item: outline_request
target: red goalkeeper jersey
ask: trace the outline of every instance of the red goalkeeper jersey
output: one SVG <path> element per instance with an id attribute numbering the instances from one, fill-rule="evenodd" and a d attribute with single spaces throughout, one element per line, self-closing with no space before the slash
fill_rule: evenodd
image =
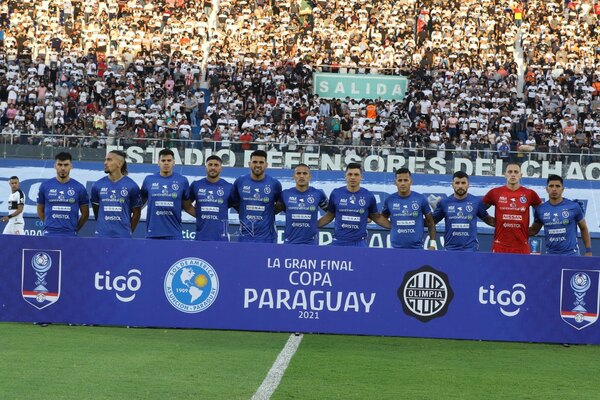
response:
<path id="1" fill-rule="evenodd" d="M 530 189 L 524 187 L 520 187 L 516 190 L 512 190 L 505 186 L 501 186 L 490 190 L 483 198 L 483 202 L 495 206 L 495 215 L 496 221 L 493 246 L 492 251 L 496 252 L 530 254 L 528 239 L 528 230 L 530 223 L 530 206 L 538 206 L 542 201 L 536 192 Z"/>

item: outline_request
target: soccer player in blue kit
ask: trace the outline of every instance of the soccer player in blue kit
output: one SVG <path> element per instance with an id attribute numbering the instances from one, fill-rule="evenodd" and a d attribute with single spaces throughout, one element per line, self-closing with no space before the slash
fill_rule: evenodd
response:
<path id="1" fill-rule="evenodd" d="M 206 177 L 193 182 L 190 187 L 190 201 L 195 202 L 196 228 L 195 240 L 206 241 L 229 241 L 228 228 L 228 212 L 232 202 L 232 193 L 233 185 L 220 177 L 222 170 L 222 159 L 216 155 L 211 155 L 206 160 Z"/>
<path id="2" fill-rule="evenodd" d="M 294 173 L 295 187 L 284 190 L 283 189 L 281 203 L 286 213 L 286 222 L 284 240 L 284 244 L 318 244 L 318 231 L 317 222 L 319 209 L 327 209 L 328 200 L 323 190 L 317 189 L 309 185 L 311 177 L 310 168 L 305 164 L 298 164 L 294 169 Z"/>
<path id="3" fill-rule="evenodd" d="M 386 219 L 389 218 L 391 246 L 394 248 L 415 249 L 423 249 L 424 243 L 424 225 L 427 225 L 430 241 L 428 248 L 430 250 L 436 250 L 436 236 L 435 223 L 432 216 L 431 208 L 427 200 L 422 194 L 411 191 L 412 180 L 410 171 L 406 168 L 399 168 L 395 174 L 395 181 L 397 189 L 397 193 L 393 193 L 385 199 L 381 213 Z"/>
<path id="4" fill-rule="evenodd" d="M 74 179 L 70 178 L 70 172 L 73 166 L 71 153 L 61 152 L 55 156 L 55 168 L 57 176 L 44 182 L 40 186 L 37 199 L 37 214 L 44 224 L 43 229 L 44 236 L 76 236 L 78 231 L 83 227 L 89 216 L 89 196 L 84 186 Z"/>
<path id="5" fill-rule="evenodd" d="M 537 234 L 544 225 L 545 234 L 546 254 L 573 255 L 580 255 L 577 236 L 577 226 L 580 229 L 583 242 L 585 246 L 585 256 L 592 256 L 591 239 L 582 208 L 578 202 L 563 198 L 564 186 L 562 177 L 555 175 L 550 175 L 547 179 L 546 190 L 549 196 L 549 200 L 543 203 L 535 209 L 534 222 L 529 229 L 529 235 L 533 236 Z"/>
<path id="6" fill-rule="evenodd" d="M 130 238 L 140 219 L 142 203 L 141 192 L 138 186 L 127 174 L 126 154 L 118 150 L 112 150 L 106 156 L 103 171 L 109 175 L 94 183 L 91 190 L 91 197 L 92 209 L 97 221 L 95 234 L 97 237 Z"/>
<path id="7" fill-rule="evenodd" d="M 481 198 L 468 193 L 469 183 L 469 177 L 464 171 L 456 171 L 452 178 L 452 186 L 454 193 L 439 202 L 433 213 L 433 219 L 437 223 L 445 219 L 444 249 L 448 250 L 459 251 L 478 251 L 479 247 L 479 243 L 477 237 L 477 219 L 479 218 L 492 227 L 496 224 L 494 218 L 489 215 Z"/>
<path id="8" fill-rule="evenodd" d="M 173 240 L 182 240 L 182 209 L 194 217 L 195 211 L 189 200 L 189 184 L 187 178 L 173 171 L 175 163 L 173 150 L 164 149 L 159 152 L 159 172 L 148 176 L 144 179 L 141 190 L 143 203 L 148 205 L 146 220 L 147 224 L 146 238 Z"/>
<path id="9" fill-rule="evenodd" d="M 256 150 L 251 155 L 249 163 L 250 174 L 244 175 L 236 179 L 233 185 L 233 203 L 238 210 L 240 223 L 239 242 L 276 243 L 277 233 L 275 227 L 275 204 L 281 200 L 282 187 L 280 182 L 265 173 L 267 166 L 267 153 L 262 150 Z"/>
<path id="10" fill-rule="evenodd" d="M 349 163 L 346 168 L 345 177 L 347 186 L 334 189 L 331 193 L 327 209 L 327 213 L 318 220 L 318 227 L 322 227 L 335 220 L 332 246 L 340 246 L 367 247 L 367 226 L 369 218 L 381 226 L 389 228 L 389 221 L 378 212 L 375 196 L 368 190 L 360 187 L 362 176 L 362 166 L 357 163 Z"/>

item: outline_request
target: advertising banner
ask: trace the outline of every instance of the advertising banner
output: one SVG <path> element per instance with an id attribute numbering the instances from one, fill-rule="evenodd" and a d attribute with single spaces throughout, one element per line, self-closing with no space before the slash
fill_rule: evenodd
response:
<path id="1" fill-rule="evenodd" d="M 352 74 L 330 73 L 315 73 L 313 76 L 313 94 L 319 95 L 319 97 L 328 99 L 337 98 L 342 99 L 348 97 L 355 100 L 370 99 L 393 100 L 403 100 L 405 95 L 408 84 L 408 79 L 403 76 L 398 76 L 374 74 Z"/>
<path id="2" fill-rule="evenodd" d="M 600 270 L 597 257 L 536 256 L 436 251 L 351 248 L 238 243 L 222 243 L 128 239 L 62 238 L 3 236 L 0 243 L 4 258 L 0 274 L 0 321 L 10 321 L 223 329 L 422 337 L 515 341 L 600 344 L 600 327 L 598 323 Z"/>

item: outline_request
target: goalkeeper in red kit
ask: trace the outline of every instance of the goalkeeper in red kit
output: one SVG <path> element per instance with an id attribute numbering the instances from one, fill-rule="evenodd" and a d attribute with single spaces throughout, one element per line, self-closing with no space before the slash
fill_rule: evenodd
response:
<path id="1" fill-rule="evenodd" d="M 495 206 L 495 220 L 496 220 L 492 252 L 503 253 L 530 254 L 528 239 L 528 228 L 530 224 L 530 207 L 536 207 L 542 203 L 541 199 L 536 192 L 520 185 L 520 180 L 522 175 L 520 165 L 516 163 L 509 163 L 505 169 L 506 185 L 492 189 L 483 197 L 483 201 L 487 207 Z"/>

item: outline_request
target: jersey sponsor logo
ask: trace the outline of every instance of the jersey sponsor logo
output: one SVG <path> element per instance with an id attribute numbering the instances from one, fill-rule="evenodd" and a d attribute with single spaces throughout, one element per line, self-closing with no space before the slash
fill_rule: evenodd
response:
<path id="1" fill-rule="evenodd" d="M 469 229 L 469 224 L 457 223 L 452 223 L 451 226 L 452 229 Z"/>
<path id="2" fill-rule="evenodd" d="M 69 212 L 71 211 L 71 207 L 67 206 L 59 206 L 55 205 L 51 207 L 51 211 L 62 212 Z"/>
<path id="3" fill-rule="evenodd" d="M 120 212 L 122 211 L 122 207 L 120 206 L 104 206 L 103 209 L 106 212 Z"/>
<path id="4" fill-rule="evenodd" d="M 415 221 L 413 220 L 397 220 L 396 223 L 397 226 L 413 226 L 415 225 Z"/>
<path id="5" fill-rule="evenodd" d="M 503 220 L 510 221 L 521 221 L 523 220 L 523 216 L 521 215 L 508 214 L 504 214 L 503 216 Z"/>
<path id="6" fill-rule="evenodd" d="M 548 229 L 548 234 L 552 235 L 565 234 L 566 232 L 566 228 L 556 228 L 554 229 Z"/>
<path id="7" fill-rule="evenodd" d="M 512 289 L 497 290 L 494 284 L 489 285 L 487 289 L 480 285 L 479 292 L 479 303 L 483 305 L 498 305 L 501 313 L 508 317 L 513 317 L 519 314 L 522 305 L 524 305 L 526 300 L 526 286 L 521 283 L 517 283 L 512 286 Z"/>
<path id="8" fill-rule="evenodd" d="M 403 281 L 398 289 L 397 294 L 401 302 L 405 314 L 416 318 L 422 322 L 427 322 L 435 318 L 441 317 L 445 315 L 454 296 L 448 277 L 445 273 L 436 270 L 429 265 L 425 265 L 417 270 L 409 271 L 404 275 Z"/>
<path id="9" fill-rule="evenodd" d="M 309 214 L 292 214 L 292 219 L 299 220 L 311 220 L 312 216 Z"/>
<path id="10" fill-rule="evenodd" d="M 360 217 L 351 216 L 343 215 L 341 218 L 342 221 L 353 222 L 360 222 Z"/>
<path id="11" fill-rule="evenodd" d="M 219 208 L 218 207 L 202 206 L 200 208 L 201 212 L 219 212 Z"/>
<path id="12" fill-rule="evenodd" d="M 242 192 L 245 193 L 250 193 L 251 191 L 251 187 L 247 185 L 246 185 L 242 187 Z"/>
<path id="13" fill-rule="evenodd" d="M 155 206 L 160 207 L 173 207 L 174 205 L 175 204 L 171 201 L 156 201 L 155 204 Z"/>
<path id="14" fill-rule="evenodd" d="M 61 250 L 22 249 L 22 295 L 23 299 L 34 307 L 41 310 L 55 303 L 59 299 L 61 291 Z"/>
<path id="15" fill-rule="evenodd" d="M 264 212 L 266 208 L 265 206 L 259 205 L 246 205 L 246 207 L 245 207 L 247 211 L 253 211 Z"/>
<path id="16" fill-rule="evenodd" d="M 165 276 L 164 285 L 165 294 L 170 304 L 176 309 L 185 313 L 197 313 L 205 310 L 211 306 L 217 298 L 219 291 L 219 281 L 218 276 L 214 268 L 206 261 L 199 258 L 189 257 L 177 261 L 170 267 Z"/>
<path id="17" fill-rule="evenodd" d="M 560 314 L 563 321 L 577 330 L 583 329 L 595 323 L 598 318 L 600 298 L 599 283 L 600 285 L 600 271 L 596 270 L 584 270 L 562 269 L 561 276 L 560 309 Z"/>

